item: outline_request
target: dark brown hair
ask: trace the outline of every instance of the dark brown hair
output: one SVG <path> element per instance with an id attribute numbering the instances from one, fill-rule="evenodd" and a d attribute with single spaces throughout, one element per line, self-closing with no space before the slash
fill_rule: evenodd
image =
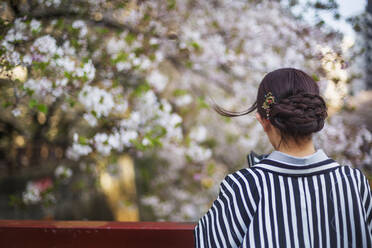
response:
<path id="1" fill-rule="evenodd" d="M 300 70 L 292 68 L 283 68 L 271 72 L 266 75 L 260 83 L 255 103 L 249 109 L 239 112 L 225 110 L 216 104 L 212 105 L 218 114 L 229 117 L 235 117 L 245 115 L 252 112 L 256 109 L 262 118 L 267 118 L 267 111 L 262 107 L 265 101 L 265 97 L 270 91 L 276 101 L 270 107 L 268 111 L 268 118 L 272 124 L 279 129 L 283 141 L 285 142 L 289 139 L 292 139 L 298 143 L 306 139 L 310 138 L 312 133 L 319 131 L 323 128 L 325 119 L 327 116 L 327 108 L 323 99 L 319 94 L 319 88 L 316 82 L 308 75 L 304 72 Z"/>

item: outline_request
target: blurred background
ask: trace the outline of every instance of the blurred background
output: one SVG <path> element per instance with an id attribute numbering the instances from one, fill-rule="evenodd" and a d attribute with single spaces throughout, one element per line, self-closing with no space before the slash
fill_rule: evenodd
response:
<path id="1" fill-rule="evenodd" d="M 233 119 L 218 116 L 210 107 L 210 96 L 224 108 L 238 111 L 246 109 L 254 102 L 258 86 L 265 73 L 281 67 L 292 67 L 303 69 L 318 82 L 329 109 L 329 116 L 323 130 L 313 138 L 317 146 L 340 163 L 354 166 L 372 176 L 372 0 L 358 0 L 274 0 L 270 1 L 240 0 L 162 0 L 156 1 L 124 0 L 2 0 L 0 6 L 0 219 L 110 220 L 131 221 L 196 221 L 207 211 L 218 192 L 219 184 L 226 174 L 247 166 L 246 155 L 253 150 L 258 153 L 268 153 L 273 150 L 253 114 Z"/>

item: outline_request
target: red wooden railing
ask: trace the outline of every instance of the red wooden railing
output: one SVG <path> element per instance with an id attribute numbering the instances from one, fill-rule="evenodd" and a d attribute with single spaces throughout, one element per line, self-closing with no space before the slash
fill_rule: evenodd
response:
<path id="1" fill-rule="evenodd" d="M 61 247 L 66 248 L 83 248 L 87 247 L 91 248 L 104 247 L 122 247 L 126 248 L 135 247 L 188 248 L 194 247 L 194 243 L 193 230 L 196 224 L 188 223 L 158 222 L 115 222 L 93 221 L 44 221 L 10 220 L 0 220 L 0 247 L 15 248 L 31 247 L 44 248 L 57 248 Z"/>

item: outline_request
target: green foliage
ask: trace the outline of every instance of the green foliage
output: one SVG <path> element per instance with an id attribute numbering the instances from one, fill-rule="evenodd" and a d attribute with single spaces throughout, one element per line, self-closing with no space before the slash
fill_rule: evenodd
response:
<path id="1" fill-rule="evenodd" d="M 38 104 L 37 107 L 37 109 L 41 112 L 45 114 L 47 114 L 48 110 L 48 107 L 44 104 Z"/>
<path id="2" fill-rule="evenodd" d="M 192 41 L 190 45 L 197 51 L 200 51 L 201 50 L 201 46 L 196 42 L 194 41 L 193 43 Z"/>
<path id="3" fill-rule="evenodd" d="M 65 19 L 63 18 L 59 18 L 56 23 L 55 28 L 58 29 L 64 29 L 65 25 Z"/>
<path id="4" fill-rule="evenodd" d="M 21 197 L 17 195 L 12 195 L 14 194 L 10 195 L 9 194 L 9 199 L 8 204 L 13 207 L 16 208 L 24 208 L 25 206 L 23 202 Z"/>
<path id="5" fill-rule="evenodd" d="M 67 98 L 66 99 L 66 100 L 71 108 L 73 108 L 75 106 L 76 102 L 73 98 L 69 97 Z"/>
<path id="6" fill-rule="evenodd" d="M 183 89 L 175 89 L 173 92 L 173 96 L 177 97 L 182 96 L 188 94 L 188 91 Z"/>
<path id="7" fill-rule="evenodd" d="M 193 62 L 189 60 L 186 60 L 185 63 L 185 67 L 189 69 L 192 69 L 193 67 Z"/>
<path id="8" fill-rule="evenodd" d="M 128 56 L 128 54 L 124 52 L 119 52 L 116 57 L 115 59 L 111 59 L 111 63 L 113 64 L 117 64 L 119 62 L 125 62 L 127 60 Z"/>
<path id="9" fill-rule="evenodd" d="M 214 172 L 215 174 L 215 169 L 216 165 L 213 163 L 209 163 L 207 166 L 207 172 L 208 176 L 213 176 Z"/>
<path id="10" fill-rule="evenodd" d="M 90 141 L 85 137 L 81 135 L 79 137 L 79 141 L 78 139 L 79 144 L 84 145 L 88 145 L 88 141 Z"/>
<path id="11" fill-rule="evenodd" d="M 48 67 L 50 63 L 48 62 L 38 62 L 34 61 L 32 65 L 34 70 L 40 70 L 42 74 L 44 72 L 45 72 Z"/>
<path id="12" fill-rule="evenodd" d="M 32 108 L 36 107 L 38 104 L 37 100 L 35 99 L 30 99 L 29 102 L 29 107 Z"/>
<path id="13" fill-rule="evenodd" d="M 217 139 L 212 138 L 208 138 L 210 139 L 207 139 L 200 144 L 204 146 L 212 149 L 216 147 L 218 144 L 216 140 Z"/>
<path id="14" fill-rule="evenodd" d="M 138 85 L 133 92 L 133 94 L 135 97 L 139 97 L 140 96 L 144 93 L 151 89 L 151 86 L 147 83 L 143 83 L 139 85 Z"/>
<path id="15" fill-rule="evenodd" d="M 199 108 L 208 108 L 209 106 L 207 102 L 205 101 L 204 97 L 198 97 L 197 100 Z"/>
<path id="16" fill-rule="evenodd" d="M 109 29 L 104 27 L 95 27 L 95 29 L 99 34 L 104 35 L 108 33 L 109 33 Z"/>
<path id="17" fill-rule="evenodd" d="M 130 45 L 135 41 L 136 37 L 134 34 L 130 33 L 128 33 L 125 38 L 125 41 Z"/>
<path id="18" fill-rule="evenodd" d="M 170 10 L 174 9 L 176 6 L 176 0 L 167 0 L 167 9 Z"/>
<path id="19" fill-rule="evenodd" d="M 316 74 L 312 74 L 312 77 L 314 81 L 318 82 L 320 80 L 318 76 Z"/>
<path id="20" fill-rule="evenodd" d="M 10 101 L 6 101 L 6 100 L 2 103 L 2 107 L 4 108 L 8 108 L 8 107 L 12 106 L 12 103 Z"/>
<path id="21" fill-rule="evenodd" d="M 47 114 L 48 110 L 48 109 L 47 105 L 43 103 L 40 103 L 35 99 L 32 98 L 30 99 L 28 104 L 29 108 L 33 109 L 35 108 L 39 111 L 45 114 Z"/>
<path id="22" fill-rule="evenodd" d="M 85 189 L 87 185 L 86 186 L 86 182 L 82 179 L 81 179 L 77 181 L 72 185 L 72 188 L 77 191 L 81 191 Z"/>

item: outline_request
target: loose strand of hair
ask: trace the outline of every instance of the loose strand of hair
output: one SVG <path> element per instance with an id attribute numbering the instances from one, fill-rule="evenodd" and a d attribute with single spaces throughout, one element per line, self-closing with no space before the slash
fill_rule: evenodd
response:
<path id="1" fill-rule="evenodd" d="M 255 102 L 251 107 L 246 110 L 240 111 L 233 111 L 227 110 L 223 108 L 217 104 L 215 102 L 211 97 L 212 103 L 212 108 L 219 114 L 226 117 L 236 117 L 246 115 L 252 112 L 256 109 L 257 109 L 257 103 Z"/>

